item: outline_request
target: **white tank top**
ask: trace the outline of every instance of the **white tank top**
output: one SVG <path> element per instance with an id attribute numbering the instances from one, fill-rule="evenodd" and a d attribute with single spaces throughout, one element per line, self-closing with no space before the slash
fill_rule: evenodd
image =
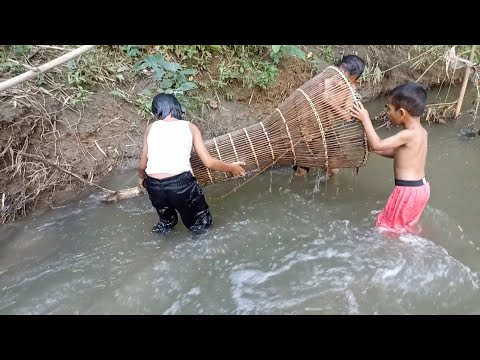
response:
<path id="1" fill-rule="evenodd" d="M 162 120 L 156 120 L 152 125 L 147 136 L 147 146 L 148 148 L 146 174 L 165 173 L 176 175 L 186 171 L 192 171 L 190 161 L 192 145 L 192 135 L 188 121 L 181 120 L 177 120 L 169 122 Z"/>

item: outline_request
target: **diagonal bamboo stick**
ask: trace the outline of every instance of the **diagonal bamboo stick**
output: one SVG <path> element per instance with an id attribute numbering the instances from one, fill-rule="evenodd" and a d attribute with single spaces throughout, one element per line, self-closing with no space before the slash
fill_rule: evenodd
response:
<path id="1" fill-rule="evenodd" d="M 36 68 L 39 71 L 31 70 L 26 72 L 22 74 L 7 80 L 0 83 L 0 92 L 22 83 L 37 76 L 41 73 L 45 72 L 49 70 L 70 60 L 75 58 L 88 51 L 94 48 L 97 45 L 84 45 L 47 63 Z"/>

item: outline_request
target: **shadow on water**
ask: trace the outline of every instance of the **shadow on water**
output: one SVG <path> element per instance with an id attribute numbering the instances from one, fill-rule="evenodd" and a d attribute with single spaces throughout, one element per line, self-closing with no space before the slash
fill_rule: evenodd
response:
<path id="1" fill-rule="evenodd" d="M 480 198 L 478 156 L 480 152 L 480 139 L 462 140 L 457 135 L 463 122 L 427 126 L 430 136 L 427 176 L 431 184 L 432 195 L 421 221 L 423 230 L 420 236 L 405 235 L 395 239 L 380 233 L 374 228 L 376 215 L 383 207 L 393 187 L 391 161 L 372 155 L 366 167 L 357 174 L 345 169 L 335 178 L 326 183 L 323 173 L 312 170 L 306 178 L 295 177 L 291 168 L 277 168 L 258 176 L 223 200 L 212 201 L 242 183 L 236 180 L 204 188 L 214 219 L 214 227 L 195 237 L 179 223 L 172 233 L 160 237 L 149 232 L 158 219 L 147 197 L 126 200 L 118 204 L 108 205 L 100 203 L 98 194 L 91 191 L 57 209 L 2 227 L 0 238 L 0 314 L 367 314 L 445 314 L 480 313 L 480 302 L 477 273 L 480 269 L 480 227 L 477 208 Z M 134 186 L 136 178 L 133 170 L 107 180 L 113 188 Z M 383 107 L 385 99 L 367 105 L 372 114 Z M 398 130 L 382 129 L 381 136 L 387 136 Z"/>

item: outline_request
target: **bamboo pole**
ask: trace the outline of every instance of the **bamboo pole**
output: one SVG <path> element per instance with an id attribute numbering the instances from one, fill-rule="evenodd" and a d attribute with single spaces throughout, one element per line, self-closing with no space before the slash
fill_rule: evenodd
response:
<path id="1" fill-rule="evenodd" d="M 461 108 L 465 94 L 466 88 L 468 83 L 470 72 L 471 70 L 469 66 L 467 66 L 465 72 L 461 89 L 456 108 L 454 118 L 457 119 L 460 113 Z M 469 61 L 473 63 L 475 53 L 476 45 L 473 45 L 471 51 Z"/>
<path id="2" fill-rule="evenodd" d="M 98 45 L 84 45 L 47 63 L 36 68 L 39 71 L 33 70 L 29 71 L 17 76 L 0 83 L 0 92 L 22 83 L 39 75 L 39 74 L 47 71 L 72 59 L 73 59 L 97 46 Z"/>

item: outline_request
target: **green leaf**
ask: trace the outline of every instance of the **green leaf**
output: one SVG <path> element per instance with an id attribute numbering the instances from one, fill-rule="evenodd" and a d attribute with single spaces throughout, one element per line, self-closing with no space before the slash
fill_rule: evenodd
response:
<path id="1" fill-rule="evenodd" d="M 209 45 L 205 46 L 209 49 L 210 49 L 214 51 L 220 52 L 222 48 L 222 46 L 220 45 Z"/>
<path id="2" fill-rule="evenodd" d="M 14 48 L 15 52 L 18 53 L 26 53 L 28 51 L 32 48 L 32 45 L 15 45 Z"/>
<path id="3" fill-rule="evenodd" d="M 66 65 L 67 65 L 68 69 L 71 70 L 75 69 L 76 67 L 76 65 L 75 60 L 69 60 Z"/>
<path id="4" fill-rule="evenodd" d="M 165 92 L 167 94 L 173 94 L 174 93 L 173 89 L 169 88 L 170 89 L 166 89 Z"/>
<path id="5" fill-rule="evenodd" d="M 148 67 L 148 64 L 144 61 L 142 61 L 144 60 L 140 61 L 135 64 L 134 63 L 133 69 L 136 71 L 140 71 Z"/>
<path id="6" fill-rule="evenodd" d="M 118 97 L 128 101 L 128 97 L 127 94 L 121 91 L 115 90 L 114 90 L 110 92 L 110 94 L 116 97 Z"/>
<path id="7" fill-rule="evenodd" d="M 181 72 L 185 75 L 195 75 L 197 72 L 198 71 L 192 68 L 187 68 L 189 69 L 185 69 Z"/>
<path id="8" fill-rule="evenodd" d="M 70 105 L 74 106 L 79 102 L 81 101 L 77 98 L 70 98 L 68 102 Z"/>
<path id="9" fill-rule="evenodd" d="M 297 57 L 303 60 L 307 59 L 306 58 L 306 53 L 302 50 L 296 46 L 290 46 L 286 47 L 286 54 Z"/>
<path id="10" fill-rule="evenodd" d="M 168 71 L 175 72 L 176 72 L 182 68 L 179 64 L 174 62 L 162 61 L 161 64 L 164 69 Z"/>
<path id="11" fill-rule="evenodd" d="M 181 105 L 183 113 L 184 112 L 185 112 L 187 108 L 191 107 L 190 106 L 190 102 L 187 100 L 186 96 L 180 93 L 179 92 L 176 96 Z"/>
<path id="12" fill-rule="evenodd" d="M 283 45 L 272 45 L 272 51 L 274 54 L 279 52 L 279 51 L 282 46 Z"/>
<path id="13" fill-rule="evenodd" d="M 153 75 L 153 79 L 158 81 L 162 80 L 163 76 L 164 76 L 165 72 L 162 68 L 155 68 Z"/>
<path id="14" fill-rule="evenodd" d="M 141 53 L 137 47 L 133 46 L 128 45 L 130 46 L 128 46 L 129 48 L 127 52 L 128 56 L 133 57 L 141 54 Z"/>
<path id="15" fill-rule="evenodd" d="M 165 62 L 164 56 L 160 54 L 154 54 L 156 55 L 151 55 L 146 57 L 145 59 L 148 64 L 153 68 L 158 67 L 163 65 L 163 62 Z"/>
<path id="16" fill-rule="evenodd" d="M 173 82 L 172 81 L 168 79 L 165 79 L 158 85 L 163 89 L 171 88 L 173 84 Z"/>
<path id="17" fill-rule="evenodd" d="M 164 61 L 164 59 L 163 55 L 159 54 L 154 54 L 156 55 L 150 55 L 146 57 L 141 61 L 137 63 L 134 65 L 134 69 L 138 71 L 149 67 L 153 69 L 156 69 L 160 67 Z"/>
<path id="18" fill-rule="evenodd" d="M 176 74 L 171 73 L 175 83 L 178 85 L 179 84 L 183 84 L 181 83 L 187 82 L 187 79 L 184 73 L 181 71 L 182 72 L 174 73 Z M 176 76 L 173 76 L 174 75 Z"/>
<path id="19" fill-rule="evenodd" d="M 189 90 L 196 89 L 198 88 L 196 84 L 192 82 L 183 82 L 180 87 L 175 90 L 183 91 L 185 91 L 184 92 Z"/>

